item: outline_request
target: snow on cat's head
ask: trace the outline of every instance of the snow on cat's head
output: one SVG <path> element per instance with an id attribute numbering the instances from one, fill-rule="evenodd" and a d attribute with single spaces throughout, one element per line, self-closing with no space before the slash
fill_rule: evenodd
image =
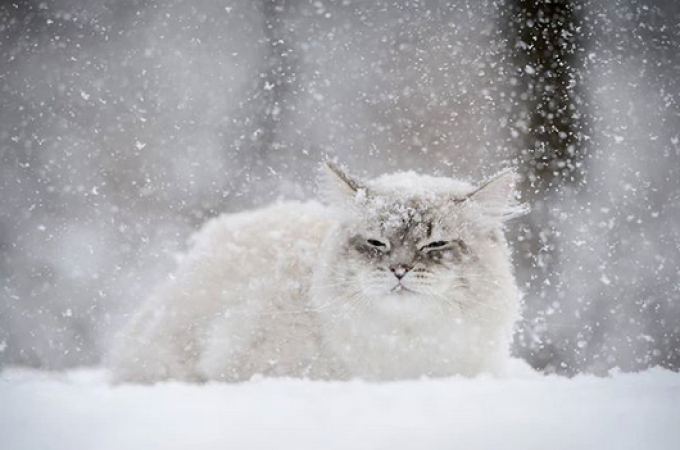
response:
<path id="1" fill-rule="evenodd" d="M 436 311 L 452 310 L 463 311 L 468 307 L 467 302 L 478 301 L 475 289 L 484 290 L 498 278 L 512 275 L 498 272 L 510 271 L 502 228 L 505 221 L 522 213 L 515 199 L 516 174 L 506 170 L 479 187 L 451 178 L 426 176 L 408 172 L 385 175 L 371 181 L 363 181 L 353 177 L 332 163 L 328 163 L 323 189 L 326 199 L 337 214 L 338 229 L 328 244 L 332 249 L 326 260 L 328 285 L 336 286 L 337 294 L 361 300 L 370 308 L 376 308 L 389 314 L 408 314 L 415 317 Z"/>

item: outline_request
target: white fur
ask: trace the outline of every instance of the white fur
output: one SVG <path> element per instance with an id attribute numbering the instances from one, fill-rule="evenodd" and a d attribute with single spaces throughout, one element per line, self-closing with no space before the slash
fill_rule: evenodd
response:
<path id="1" fill-rule="evenodd" d="M 513 209 L 511 178 L 494 182 L 502 186 L 477 198 L 474 187 L 464 182 L 405 173 L 385 176 L 367 183 L 356 182 L 348 189 L 347 178 L 336 178 L 332 172 L 326 185 L 334 204 L 330 207 L 315 203 L 286 202 L 239 214 L 225 214 L 208 222 L 193 238 L 191 249 L 172 276 L 160 286 L 121 332 L 107 360 L 118 381 L 151 382 L 167 379 L 241 381 L 256 374 L 331 379 L 358 377 L 377 380 L 503 372 L 509 360 L 508 350 L 520 301 L 501 228 L 504 219 Z M 462 237 L 474 245 L 476 263 L 461 262 L 452 275 L 465 276 L 465 288 L 456 287 L 456 277 L 432 276 L 421 282 L 415 275 L 404 276 L 403 284 L 428 295 L 391 290 L 396 280 L 383 266 L 379 272 L 355 256 L 341 256 L 352 236 L 373 234 L 378 226 L 388 231 L 392 220 L 399 222 L 403 202 L 430 205 L 439 213 L 433 235 Z M 393 258 L 400 258 L 395 245 Z M 377 217 L 383 209 L 390 214 Z"/>

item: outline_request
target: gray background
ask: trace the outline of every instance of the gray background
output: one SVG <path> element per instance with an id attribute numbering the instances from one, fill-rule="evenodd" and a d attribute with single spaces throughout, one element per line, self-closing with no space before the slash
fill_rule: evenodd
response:
<path id="1" fill-rule="evenodd" d="M 615 366 L 631 371 L 658 364 L 680 370 L 680 226 L 680 81 L 680 6 L 672 1 L 573 1 L 579 16 L 579 45 L 573 56 L 571 90 L 580 94 L 579 112 L 589 125 L 577 133 L 583 156 L 574 170 L 575 182 L 556 178 L 550 189 L 530 185 L 534 168 L 527 164 L 523 115 L 531 112 L 525 89 L 533 71 L 524 66 L 506 27 L 513 1 L 228 1 L 57 0 L 9 2 L 0 7 L 0 366 L 20 364 L 53 369 L 98 363 L 117 327 L 172 268 L 175 256 L 186 248 L 186 238 L 211 216 L 285 198 L 311 198 L 318 162 L 326 155 L 335 156 L 365 178 L 400 168 L 478 180 L 507 165 L 517 165 L 525 176 L 524 195 L 535 211 L 510 227 L 521 286 L 525 292 L 525 317 L 517 334 L 515 351 L 539 369 L 568 374 L 582 371 L 603 373 Z"/>

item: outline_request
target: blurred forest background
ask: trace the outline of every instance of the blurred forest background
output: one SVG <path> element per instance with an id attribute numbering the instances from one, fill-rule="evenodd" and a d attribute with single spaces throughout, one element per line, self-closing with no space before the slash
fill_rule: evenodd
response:
<path id="1" fill-rule="evenodd" d="M 517 335 L 514 351 L 536 367 L 564 374 L 642 369 L 656 364 L 680 370 L 680 5 L 676 0 L 471 0 L 452 2 L 428 0 L 18 0 L 0 5 L 0 365 L 19 364 L 54 369 L 98 363 L 116 329 L 172 267 L 188 236 L 210 216 L 260 205 L 281 198 L 311 198 L 317 167 L 324 155 L 336 156 L 362 177 L 400 169 L 479 180 L 508 165 L 518 166 L 523 176 L 523 197 L 534 209 L 510 228 L 520 285 L 525 292 L 525 316 Z"/>

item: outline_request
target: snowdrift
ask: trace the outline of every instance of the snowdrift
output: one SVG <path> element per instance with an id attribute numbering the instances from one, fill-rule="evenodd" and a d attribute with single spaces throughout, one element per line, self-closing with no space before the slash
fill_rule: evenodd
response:
<path id="1" fill-rule="evenodd" d="M 262 379 L 240 384 L 219 384 L 193 385 L 169 382 L 152 386 L 110 385 L 104 371 L 77 371 L 57 374 L 13 369 L 0 373 L 0 446 L 3 450 L 36 449 L 47 450 L 210 449 L 233 450 L 270 449 L 312 450 L 479 449 L 680 449 L 680 374 L 657 369 L 637 374 L 616 374 L 609 378 L 582 376 L 571 379 L 553 377 L 494 379 L 490 378 L 426 380 L 374 384 L 363 382 L 315 382 L 285 379 Z"/>

